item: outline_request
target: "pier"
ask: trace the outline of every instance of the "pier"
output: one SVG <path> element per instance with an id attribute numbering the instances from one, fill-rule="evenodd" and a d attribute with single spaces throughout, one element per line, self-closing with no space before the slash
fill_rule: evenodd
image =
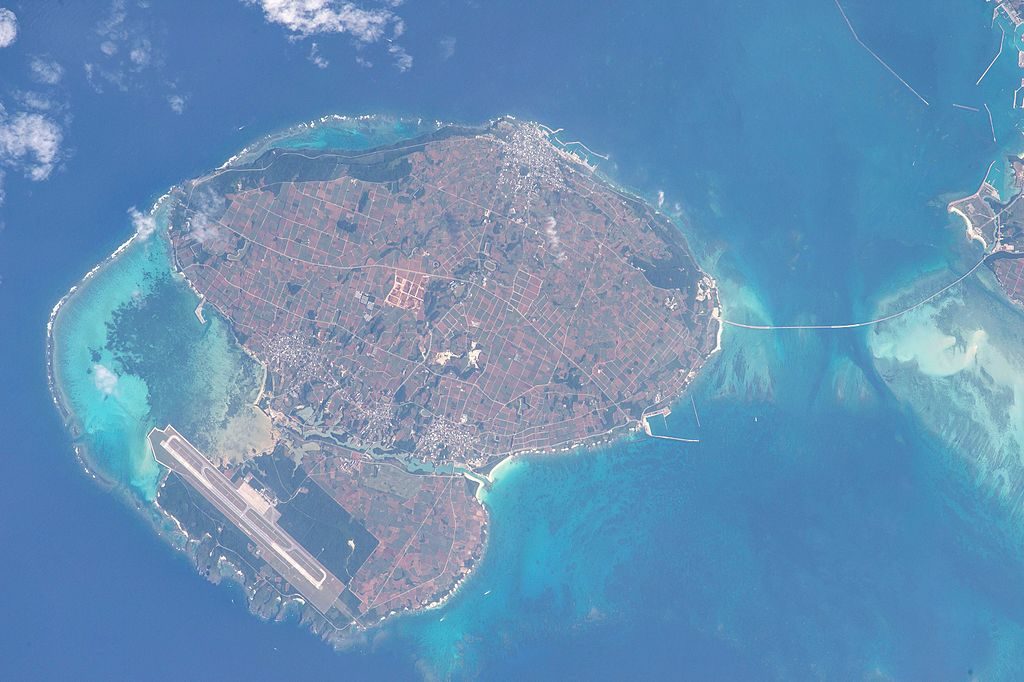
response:
<path id="1" fill-rule="evenodd" d="M 835 3 L 850 32 L 858 44 L 863 48 L 906 88 L 926 106 L 930 106 L 930 103 L 873 50 L 861 40 L 857 32 L 845 12 L 839 0 L 835 0 Z"/>
<path id="2" fill-rule="evenodd" d="M 691 439 L 673 436 L 654 434 L 649 423 L 649 418 L 659 416 L 666 417 L 671 414 L 671 409 L 667 407 L 649 413 L 645 413 L 641 416 L 640 420 L 644 433 L 648 436 L 652 438 L 667 440 L 686 443 L 700 443 L 699 439 Z"/>
<path id="3" fill-rule="evenodd" d="M 1005 41 L 1005 30 L 1001 25 L 1000 27 L 1001 35 L 999 49 L 988 66 L 981 75 L 976 82 L 976 85 L 979 85 L 985 77 L 1001 55 L 1003 50 L 1003 45 Z"/>

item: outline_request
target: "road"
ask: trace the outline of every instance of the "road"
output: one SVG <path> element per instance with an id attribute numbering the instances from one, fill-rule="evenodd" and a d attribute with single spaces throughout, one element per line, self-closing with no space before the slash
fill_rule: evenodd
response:
<path id="1" fill-rule="evenodd" d="M 225 476 L 169 424 L 165 429 L 154 428 L 149 434 L 149 441 L 157 461 L 179 475 L 237 526 L 259 548 L 259 556 L 265 560 L 309 602 L 324 614 L 335 604 L 345 585 L 274 521 L 265 517 L 246 500 Z"/>

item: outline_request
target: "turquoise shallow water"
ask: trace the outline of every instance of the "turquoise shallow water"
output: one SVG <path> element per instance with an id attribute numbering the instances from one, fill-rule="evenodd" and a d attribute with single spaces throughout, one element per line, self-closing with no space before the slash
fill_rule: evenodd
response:
<path id="1" fill-rule="evenodd" d="M 158 239 L 146 244 L 136 246 L 104 268 L 100 275 L 81 285 L 80 292 L 64 304 L 54 330 L 56 339 L 53 350 L 55 386 L 79 426 L 87 448 L 86 461 L 101 470 L 102 474 L 129 485 L 148 498 L 154 494 L 159 471 L 156 463 L 149 458 L 144 447 L 148 413 L 150 409 L 148 388 L 141 378 L 133 375 L 120 377 L 113 355 L 107 347 L 107 322 L 119 307 L 148 294 L 159 279 L 169 275 L 164 244 Z"/>
<path id="2" fill-rule="evenodd" d="M 421 669 L 435 675 L 489 674 L 510 653 L 521 666 L 561 666 L 561 650 L 586 641 L 602 641 L 626 668 L 593 668 L 595 674 L 662 672 L 668 663 L 744 675 L 767 670 L 777 677 L 800 677 L 819 666 L 833 676 L 941 676 L 985 662 L 993 672 L 1014 664 L 1020 646 L 1012 611 L 979 583 L 977 576 L 999 575 L 1021 561 L 1006 539 L 998 511 L 987 507 L 970 477 L 959 477 L 963 462 L 916 419 L 913 398 L 898 405 L 862 349 L 866 333 L 763 335 L 729 328 L 723 353 L 711 363 L 693 394 L 701 426 L 685 398 L 665 426 L 670 433 L 703 438 L 699 446 L 678 447 L 636 437 L 585 455 L 517 460 L 505 466 L 486 500 L 495 524 L 486 562 L 445 610 L 400 620 L 385 631 L 411 644 Z M 716 200 L 691 217 L 699 227 L 695 242 L 721 281 L 727 316 L 758 321 L 807 322 L 874 312 L 856 293 L 878 282 L 919 282 L 920 269 L 900 272 L 899 261 L 888 257 L 876 270 L 864 267 L 874 253 L 906 251 L 923 236 L 934 255 L 926 266 L 954 271 L 971 256 L 933 201 L 966 172 L 946 169 L 943 161 L 977 141 L 972 122 L 916 110 L 896 88 L 896 117 L 865 108 L 866 120 L 846 120 L 846 134 L 885 122 L 885 136 L 866 149 L 843 141 L 831 148 L 784 147 L 763 128 L 774 118 L 753 117 L 740 145 L 754 146 L 768 165 L 757 174 L 778 173 L 781 162 L 831 170 L 812 188 L 783 181 L 756 191 L 747 180 L 732 186 L 711 175 L 696 179 Z M 62 381 L 85 429 L 83 443 L 108 473 L 145 499 L 151 497 L 157 469 L 141 445 L 148 426 L 166 421 L 218 424 L 256 384 L 232 392 L 236 377 L 258 375 L 214 313 L 205 329 L 194 317 L 195 296 L 171 274 L 163 240 L 136 243 L 73 298 L 56 338 Z M 398 121 L 337 119 L 272 138 L 276 146 L 357 148 L 398 141 L 419 127 Z M 723 244 L 723 232 L 755 228 L 768 217 L 784 223 L 783 239 L 761 244 L 763 259 Z M 839 132 L 821 126 L 851 116 L 842 102 L 828 105 L 831 115 L 799 120 L 834 142 Z M 794 297 L 807 281 L 821 281 L 832 296 Z M 755 94 L 770 109 L 794 82 Z M 848 262 L 831 253 L 845 245 L 861 250 Z M 916 653 L 941 645 L 945 654 L 925 662 Z M 947 135 L 970 129 L 965 141 L 948 146 Z M 648 664 L 628 654 L 643 640 Z M 908 166 L 904 183 L 895 183 L 891 167 Z M 943 621 L 941 632 L 924 631 L 924 621 Z M 912 144 L 897 144 L 900 135 L 913 135 Z M 862 188 L 851 198 L 843 183 Z M 578 659 L 570 670 L 588 670 Z"/>
<path id="3" fill-rule="evenodd" d="M 169 259 L 169 247 L 161 231 L 144 239 L 135 239 L 116 257 L 102 265 L 64 301 L 54 322 L 52 341 L 52 366 L 55 395 L 69 416 L 83 463 L 104 479 L 145 500 L 153 500 L 161 470 L 146 446 L 146 435 L 151 427 L 173 422 L 187 425 L 190 433 L 214 434 L 234 415 L 246 412 L 246 401 L 253 401 L 263 379 L 259 368 L 234 342 L 228 327 L 214 312 L 206 311 L 207 324 L 202 325 L 194 313 L 198 300 L 182 279 L 174 274 Z"/>
<path id="4" fill-rule="evenodd" d="M 195 313 L 200 300 L 174 270 L 167 236 L 163 199 L 153 209 L 156 233 L 134 239 L 96 269 L 62 302 L 52 330 L 53 393 L 79 436 L 75 441 L 86 466 L 132 495 L 147 501 L 154 500 L 161 470 L 146 445 L 146 433 L 155 426 L 173 423 L 206 446 L 237 448 L 266 442 L 266 426 L 250 406 L 263 384 L 262 370 L 236 343 L 227 323 L 213 310 L 203 308 L 204 325 Z M 277 135 L 253 146 L 250 155 L 270 143 L 279 146 L 357 149 L 392 143 L 431 127 L 421 122 L 382 118 L 348 119 L 336 118 Z"/>
<path id="5" fill-rule="evenodd" d="M 166 676 L 295 672 L 297 659 L 324 674 L 408 676 L 410 659 L 425 673 L 535 678 L 862 679 L 1019 679 L 1024 658 L 1024 560 L 1002 487 L 979 473 L 971 454 L 1004 452 L 1018 435 L 1008 416 L 1020 372 L 1012 361 L 1019 312 L 994 305 L 990 316 L 955 311 L 961 301 L 989 301 L 982 283 L 955 294 L 944 318 L 932 307 L 883 332 L 761 334 L 727 329 L 724 349 L 693 389 L 701 426 L 684 398 L 666 428 L 703 441 L 693 448 L 633 439 L 592 453 L 512 464 L 488 496 L 493 522 L 489 557 L 445 610 L 396 621 L 353 656 L 328 656 L 293 627 L 253 626 L 227 590 L 211 590 L 99 500 L 60 471 L 68 450 L 57 425 L 18 418 L 4 463 L 19 482 L 3 532 L 15 547 L 19 606 L 29 625 L 5 660 L 34 660 L 28 636 L 80 653 L 63 671 L 103 670 L 110 678 L 153 667 L 155 639 L 206 653 L 168 670 Z M 221 39 L 193 41 L 185 68 L 194 118 L 172 118 L 156 106 L 124 109 L 86 92 L 78 98 L 79 169 L 38 188 L 35 203 L 8 196 L 18 259 L 0 253 L 15 326 L 40 330 L 9 353 L 40 361 L 19 363 L 8 413 L 18 414 L 21 399 L 48 415 L 40 337 L 50 305 L 75 278 L 126 236 L 125 208 L 175 182 L 209 169 L 249 142 L 249 129 L 267 130 L 331 111 L 402 111 L 473 123 L 507 111 L 560 126 L 610 157 L 606 172 L 682 214 L 704 263 L 720 281 L 729 316 L 747 321 L 842 322 L 872 317 L 890 295 L 954 276 L 979 256 L 944 210 L 948 196 L 974 191 L 992 160 L 1013 147 L 1018 119 L 1008 106 L 1021 75 L 1007 52 L 978 87 L 975 82 L 998 48 L 987 2 L 843 2 L 860 36 L 932 103 L 925 108 L 853 40 L 832 2 L 770 2 L 655 4 L 641 6 L 495 3 L 489 14 L 410 8 L 409 26 L 459 36 L 452 62 L 421 61 L 406 77 L 378 71 L 319 72 L 286 52 L 285 41 L 240 7 L 222 24 L 275 60 L 258 74 Z M 147 426 L 193 404 L 221 417 L 244 403 L 255 376 L 212 315 L 204 328 L 193 317 L 194 297 L 171 278 L 154 239 L 96 278 L 88 309 L 68 309 L 68 398 L 84 417 L 86 443 L 100 468 L 144 498 L 151 492 L 153 467 L 139 448 Z M 120 359 L 108 349 L 107 320 L 135 294 L 167 302 L 149 328 L 157 335 L 120 339 Z M 210 39 L 211 9 L 160 8 L 170 25 Z M 131 364 L 131 347 L 183 354 L 177 375 Z M 33 262 L 43 246 L 66 277 L 36 285 Z M 73 550 L 89 589 L 66 581 L 57 547 Z M 52 608 L 79 604 L 103 621 L 50 618 Z M 979 365 L 963 361 L 978 328 L 989 339 Z M 81 232 L 27 233 L 21 225 L 75 225 Z M 993 144 L 986 114 L 955 109 L 953 103 L 992 109 L 998 141 Z M 98 386 L 98 364 L 118 378 L 109 395 Z M 231 396 L 217 390 L 229 377 L 250 377 Z M 322 131 L 313 144 L 367 136 Z M 956 336 L 951 347 L 935 352 L 935 336 Z M 109 603 L 112 592 L 144 596 Z M 218 623 L 216 638 L 195 623 Z M 110 168 L 117 187 L 94 171 Z M 164 339 L 168 325 L 189 332 Z M 430 55 L 432 32 L 417 54 Z M 147 148 L 143 161 L 125 150 Z"/>
<path id="6" fill-rule="evenodd" d="M 271 135 L 269 144 L 283 148 L 350 149 L 362 149 L 389 144 L 411 138 L 437 128 L 441 123 L 419 120 L 371 116 L 348 119 L 329 115 L 301 131 L 286 131 L 279 140 L 276 135 Z M 257 149 L 266 145 L 258 144 Z"/>
<path id="7" fill-rule="evenodd" d="M 611 678 L 627 674 L 657 676 L 669 668 L 735 678 L 805 679 L 824 669 L 830 678 L 960 679 L 972 668 L 1000 680 L 1017 673 L 1022 650 L 1017 616 L 1022 594 L 1014 587 L 1021 562 L 972 485 L 947 473 L 957 460 L 924 431 L 912 428 L 893 403 L 862 409 L 760 406 L 752 410 L 709 395 L 703 385 L 697 394 L 704 431 L 719 434 L 687 450 L 638 440 L 585 457 L 529 460 L 508 467 L 488 500 L 496 519 L 489 560 L 444 614 L 432 614 L 395 625 L 440 671 L 508 671 L 502 656 L 518 661 L 510 668 L 524 674 L 538 666 L 553 677 L 565 674 Z M 601 642 L 601 655 L 587 657 L 583 643 Z M 692 419 L 681 415 L 677 429 L 693 429 Z"/>
<path id="8" fill-rule="evenodd" d="M 974 281 L 941 300 L 989 311 L 960 315 L 960 332 L 945 351 L 929 325 L 935 306 L 878 330 L 760 332 L 726 329 L 723 351 L 693 389 L 701 427 L 684 398 L 669 421 L 676 434 L 703 439 L 695 448 L 637 440 L 611 446 L 591 456 L 511 464 L 488 500 L 496 520 L 490 558 L 447 612 L 398 623 L 394 628 L 417 643 L 430 670 L 615 677 L 683 671 L 694 677 L 805 679 L 1015 679 L 1024 673 L 1017 483 L 1020 471 L 991 463 L 1015 447 L 1018 375 L 1019 315 Z M 977 188 L 993 158 L 1018 151 L 1018 115 L 1009 107 L 1019 77 L 1013 56 L 1005 53 L 978 87 L 974 83 L 999 46 L 983 8 L 924 10 L 920 5 L 843 3 L 860 36 L 931 101 L 925 108 L 853 41 L 831 4 L 768 7 L 745 20 L 744 43 L 701 44 L 701 63 L 715 63 L 706 79 L 691 70 L 672 96 L 694 95 L 685 108 L 667 108 L 672 131 L 702 131 L 680 137 L 655 148 L 627 130 L 617 136 L 646 151 L 673 155 L 685 169 L 670 177 L 690 200 L 680 207 L 722 288 L 727 317 L 743 321 L 780 324 L 842 323 L 868 319 L 893 310 L 893 294 L 911 303 L 954 279 L 981 256 L 945 212 L 946 200 Z M 655 193 L 658 162 L 629 159 L 627 181 Z M 923 348 L 932 364 L 903 366 L 895 379 L 878 339 L 887 337 L 902 361 Z M 975 366 L 969 348 L 981 315 L 990 340 Z M 1008 196 L 1008 176 L 998 161 L 989 180 Z M 666 124 L 663 110 L 649 109 L 650 131 Z M 947 375 L 969 366 L 971 376 L 956 384 Z M 997 142 L 992 142 L 984 103 L 991 107 Z M 965 113 L 954 102 L 983 109 Z M 714 103 L 696 102 L 710 90 Z"/>

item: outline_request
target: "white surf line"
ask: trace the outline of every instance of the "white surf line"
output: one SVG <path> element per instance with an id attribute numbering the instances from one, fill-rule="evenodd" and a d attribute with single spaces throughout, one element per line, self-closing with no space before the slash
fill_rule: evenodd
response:
<path id="1" fill-rule="evenodd" d="M 982 110 L 978 108 L 966 105 L 958 104 L 959 103 L 954 103 L 951 105 L 955 108 L 961 109 L 974 112 L 979 112 Z"/>
<path id="2" fill-rule="evenodd" d="M 910 312 L 920 307 L 943 294 L 970 276 L 982 266 L 992 253 L 986 251 L 982 258 L 978 261 L 965 273 L 945 286 L 910 306 L 879 318 L 860 322 L 830 325 L 821 324 L 817 325 L 755 325 L 736 322 L 723 317 L 719 319 L 723 324 L 738 328 L 762 331 L 783 330 L 838 330 L 860 328 L 879 324 L 894 319 Z M 992 218 L 981 225 L 987 225 L 999 219 L 1003 213 L 1010 209 L 1024 194 L 1019 194 Z"/>
<path id="3" fill-rule="evenodd" d="M 997 142 L 992 115 L 990 109 L 986 103 L 983 105 L 987 113 L 990 125 L 991 133 L 993 142 Z"/>
<path id="4" fill-rule="evenodd" d="M 837 7 L 856 42 L 870 54 L 903 85 L 911 92 L 926 106 L 930 106 L 929 102 L 908 83 L 876 53 L 861 40 L 854 27 L 847 16 L 839 0 L 834 0 Z"/>
<path id="5" fill-rule="evenodd" d="M 976 82 L 976 85 L 980 85 L 982 81 L 1001 55 L 1003 49 L 1003 45 L 1005 41 L 1005 29 L 1000 25 L 1001 35 L 999 49 L 998 51 L 988 66 L 981 75 Z"/>
<path id="6" fill-rule="evenodd" d="M 691 393 L 691 402 L 693 409 L 694 414 L 698 428 L 702 427 L 700 421 L 694 399 Z"/>

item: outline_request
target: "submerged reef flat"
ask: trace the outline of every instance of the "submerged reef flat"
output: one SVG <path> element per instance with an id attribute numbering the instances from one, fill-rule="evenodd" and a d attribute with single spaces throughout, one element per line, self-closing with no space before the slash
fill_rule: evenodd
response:
<path id="1" fill-rule="evenodd" d="M 67 422 L 83 465 L 99 478 L 145 500 L 154 500 L 161 471 L 146 447 L 146 433 L 154 424 L 171 421 L 189 426 L 205 445 L 216 446 L 227 458 L 271 445 L 269 420 L 252 406 L 262 383 L 262 369 L 233 342 L 228 324 L 215 314 L 207 316 L 206 325 L 195 316 L 196 299 L 182 277 L 173 272 L 169 257 L 169 244 L 164 233 L 159 233 L 134 237 L 76 286 L 55 308 L 50 322 L 49 365 L 54 400 Z M 157 224 L 164 225 L 165 213 L 158 207 L 153 214 Z"/>
<path id="2" fill-rule="evenodd" d="M 231 579 L 244 587 L 252 611 L 268 618 L 295 617 L 337 644 L 392 614 L 441 606 L 480 561 L 487 541 L 487 515 L 481 500 L 494 466 L 516 453 L 561 450 L 608 439 L 668 410 L 722 342 L 716 282 L 699 269 L 675 223 L 595 172 L 588 156 L 560 143 L 549 128 L 504 117 L 479 128 L 381 119 L 328 117 L 256 143 L 211 173 L 170 190 L 152 211 L 153 229 L 134 238 L 55 309 L 51 360 L 55 396 L 91 468 L 146 502 L 159 529 L 213 581 Z"/>
<path id="3" fill-rule="evenodd" d="M 1024 512 L 1024 375 L 1024 322 L 1004 298 L 989 274 L 982 281 L 970 280 L 955 293 L 919 307 L 909 313 L 872 329 L 867 340 L 878 372 L 899 400 L 910 406 L 928 428 L 956 449 L 978 487 L 994 500 L 1017 523 Z"/>
<path id="4" fill-rule="evenodd" d="M 1010 142 L 990 164 L 976 192 L 949 202 L 947 209 L 966 227 L 966 239 L 959 257 L 962 276 L 950 283 L 948 270 L 933 274 L 882 302 L 881 312 L 906 309 L 905 313 L 869 329 L 867 340 L 877 371 L 897 398 L 911 409 L 946 445 L 982 492 L 996 501 L 1018 543 L 1023 534 L 1020 529 L 1024 506 L 1024 338 L 1024 234 L 1024 165 L 1017 142 Z M 1019 33 L 1021 18 L 1019 0 L 996 2 L 992 21 L 1005 38 L 1009 30 Z M 1013 94 L 1014 128 L 1020 129 Z M 1024 60 L 1019 44 L 1014 43 L 1018 56 Z"/>

